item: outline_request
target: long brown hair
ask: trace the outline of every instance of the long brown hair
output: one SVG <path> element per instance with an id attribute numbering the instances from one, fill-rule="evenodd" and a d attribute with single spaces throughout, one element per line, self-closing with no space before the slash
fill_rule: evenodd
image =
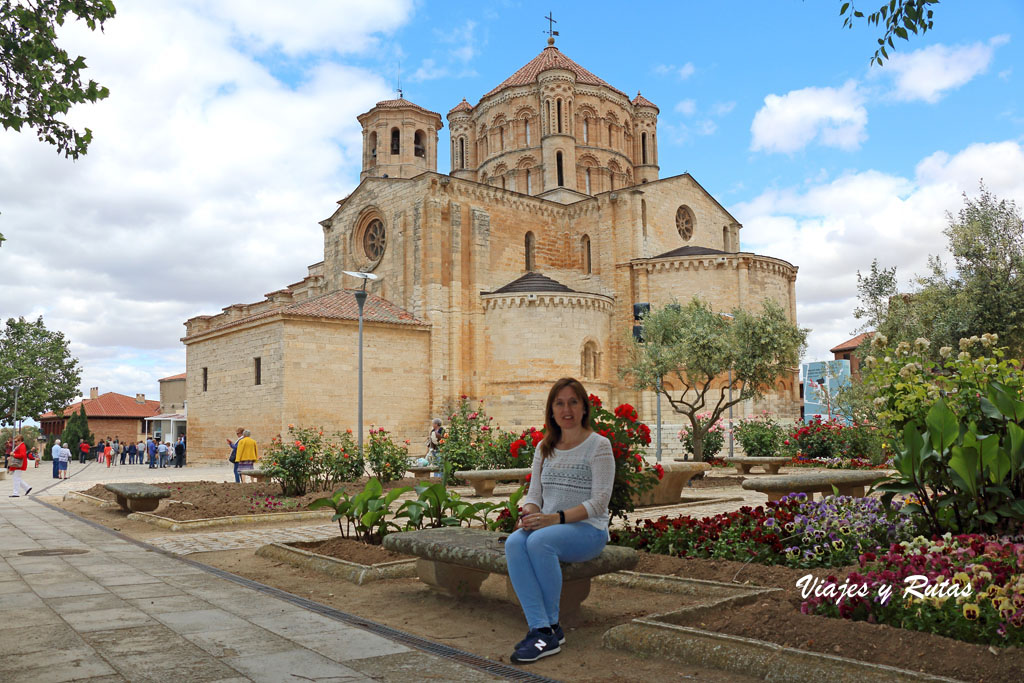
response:
<path id="1" fill-rule="evenodd" d="M 587 393 L 582 384 L 574 378 L 565 377 L 556 381 L 550 391 L 547 399 L 545 411 L 545 436 L 539 445 L 542 457 L 549 457 L 553 454 L 555 446 L 561 439 L 562 431 L 553 416 L 553 403 L 558 393 L 566 387 L 571 387 L 583 406 L 583 411 L 581 423 L 584 429 L 590 428 L 590 406 Z"/>

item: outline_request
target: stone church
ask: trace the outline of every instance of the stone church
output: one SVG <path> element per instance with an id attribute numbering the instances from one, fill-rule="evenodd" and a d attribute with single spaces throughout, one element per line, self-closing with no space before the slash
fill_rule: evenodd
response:
<path id="1" fill-rule="evenodd" d="M 554 378 L 574 375 L 607 403 L 630 402 L 653 424 L 653 394 L 633 392 L 617 377 L 633 322 L 632 305 L 704 297 L 718 310 L 759 307 L 764 299 L 777 300 L 795 321 L 795 266 L 781 259 L 741 251 L 739 222 L 688 173 L 660 178 L 657 106 L 638 93 L 633 99 L 567 57 L 551 41 L 538 55 L 472 105 L 464 99 L 447 113 L 452 168 L 447 175 L 437 172 L 438 131 L 444 127 L 441 115 L 401 98 L 379 102 L 359 118 L 364 140 L 361 184 L 323 221 L 324 257 L 299 281 L 267 294 L 262 302 L 230 305 L 219 314 L 186 321 L 189 450 L 199 456 L 219 457 L 236 426 L 248 427 L 262 445 L 292 424 L 324 426 L 325 432 L 357 427 L 357 281 L 342 271 L 373 272 L 364 313 L 364 424 L 381 426 L 414 443 L 410 451 L 417 456 L 432 416 L 445 416 L 461 396 L 485 400 L 485 408 L 504 429 L 541 424 L 544 400 Z M 761 404 L 741 406 L 740 414 L 764 407 L 789 418 L 800 414 L 796 369 Z"/>

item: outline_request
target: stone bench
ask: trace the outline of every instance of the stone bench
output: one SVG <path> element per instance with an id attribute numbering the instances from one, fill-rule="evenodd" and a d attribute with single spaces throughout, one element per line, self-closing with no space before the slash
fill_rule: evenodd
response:
<path id="1" fill-rule="evenodd" d="M 676 458 L 676 462 L 663 464 L 664 474 L 662 478 L 652 489 L 634 499 L 635 504 L 639 506 L 665 505 L 679 503 L 683 487 L 687 485 L 694 476 L 711 469 L 710 464 L 705 462 L 685 461 Z"/>
<path id="2" fill-rule="evenodd" d="M 761 466 L 766 474 L 777 474 L 780 467 L 792 461 L 787 457 L 735 457 L 731 458 L 725 458 L 726 462 L 736 467 L 739 475 L 751 474 L 751 467 L 756 466 Z"/>
<path id="3" fill-rule="evenodd" d="M 260 470 L 254 470 L 240 470 L 239 475 L 242 482 L 262 483 L 270 478 L 268 474 Z"/>
<path id="4" fill-rule="evenodd" d="M 460 598 L 479 596 L 481 584 L 491 572 L 506 575 L 506 595 L 512 601 L 518 603 L 508 575 L 504 541 L 509 534 L 457 527 L 440 528 L 387 534 L 382 545 L 389 550 L 417 557 L 417 573 L 420 580 L 432 588 Z M 632 548 L 606 546 L 601 555 L 590 561 L 579 563 L 562 563 L 563 583 L 560 612 L 567 615 L 576 612 L 589 594 L 591 580 L 594 576 L 635 568 L 639 557 Z"/>
<path id="5" fill-rule="evenodd" d="M 834 487 L 840 495 L 863 497 L 865 493 L 865 488 L 888 476 L 884 473 L 877 471 L 841 470 L 828 470 L 819 472 L 768 475 L 752 479 L 746 479 L 741 484 L 743 489 L 767 493 L 769 500 L 777 500 L 790 493 L 804 492 L 812 496 L 816 492 L 831 496 Z"/>
<path id="6" fill-rule="evenodd" d="M 476 496 L 488 496 L 492 495 L 497 482 L 503 480 L 511 480 L 525 482 L 527 477 L 531 472 L 532 468 L 521 468 L 517 469 L 485 470 L 456 471 L 455 477 L 465 481 L 472 485 Z"/>
<path id="7" fill-rule="evenodd" d="M 440 467 L 430 466 L 411 466 L 406 469 L 413 474 L 416 479 L 428 479 L 432 474 L 441 472 Z"/>
<path id="8" fill-rule="evenodd" d="M 125 511 L 136 512 L 151 512 L 157 509 L 161 499 L 170 497 L 171 491 L 143 483 L 110 483 L 103 487 L 115 494 L 118 505 Z"/>

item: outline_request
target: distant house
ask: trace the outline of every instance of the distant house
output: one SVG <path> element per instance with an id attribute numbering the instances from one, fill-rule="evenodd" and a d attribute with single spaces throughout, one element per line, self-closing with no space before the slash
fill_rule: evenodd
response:
<path id="1" fill-rule="evenodd" d="M 160 400 L 159 405 L 160 413 L 152 417 L 146 418 L 146 432 L 164 441 L 175 441 L 186 434 L 186 421 L 187 417 L 186 402 L 186 372 L 160 379 Z"/>
<path id="2" fill-rule="evenodd" d="M 97 387 L 92 387 L 89 398 L 72 404 L 60 414 L 49 412 L 39 416 L 41 434 L 46 435 L 58 435 L 62 433 L 70 416 L 84 406 L 90 430 L 97 439 L 117 439 L 122 442 L 144 439 L 146 432 L 146 419 L 160 413 L 160 402 L 153 400 L 146 400 L 144 394 L 137 394 L 133 397 L 113 392 L 108 392 L 100 395 Z"/>
<path id="3" fill-rule="evenodd" d="M 851 377 L 855 380 L 859 380 L 860 376 L 859 367 L 859 359 L 853 352 L 863 343 L 869 342 L 874 333 L 872 330 L 858 335 L 830 349 L 830 352 L 834 354 L 834 360 L 846 360 L 850 361 L 850 371 Z"/>

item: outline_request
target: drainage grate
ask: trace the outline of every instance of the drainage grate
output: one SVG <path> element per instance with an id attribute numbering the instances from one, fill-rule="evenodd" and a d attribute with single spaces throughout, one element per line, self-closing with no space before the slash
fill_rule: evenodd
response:
<path id="1" fill-rule="evenodd" d="M 34 502 L 110 534 L 127 542 L 185 563 L 219 577 L 283 600 L 333 619 L 371 632 L 417 649 L 505 679 L 530 683 L 558 683 L 557 680 L 534 674 L 515 667 L 497 662 L 463 651 L 351 614 L 333 608 L 251 580 L 150 545 L 46 502 L 35 498 Z M 48 552 L 44 551 L 28 551 L 20 554 Z M 88 552 L 75 549 L 73 553 Z"/>
<path id="2" fill-rule="evenodd" d="M 38 557 L 48 557 L 57 556 L 76 555 L 88 553 L 88 549 L 54 548 L 52 549 L 42 549 L 25 551 L 18 553 L 19 556 Z"/>

